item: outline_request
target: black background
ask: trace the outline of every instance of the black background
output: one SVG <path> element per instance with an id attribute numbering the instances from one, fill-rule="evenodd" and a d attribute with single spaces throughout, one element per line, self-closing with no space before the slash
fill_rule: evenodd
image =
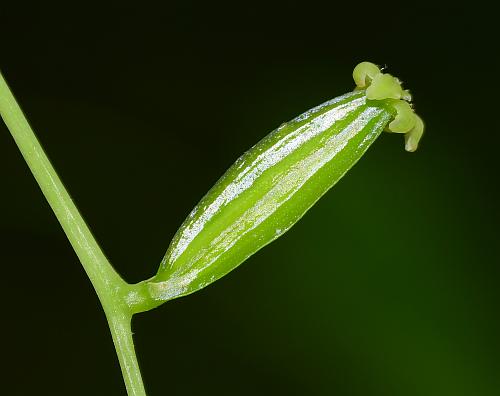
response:
<path id="1" fill-rule="evenodd" d="M 420 151 L 412 155 L 404 152 L 401 136 L 384 134 L 357 166 L 290 232 L 213 286 L 134 318 L 135 343 L 150 395 L 454 395 L 496 395 L 500 387 L 498 210 L 498 48 L 494 12 L 477 3 L 449 6 L 411 2 L 362 4 L 355 2 L 149 2 L 2 2 L 0 6 L 0 66 L 54 164 L 111 261 L 128 282 L 136 282 L 153 275 L 177 227 L 199 199 L 238 156 L 276 126 L 315 105 L 352 89 L 351 68 L 364 59 L 385 65 L 413 91 L 417 110 L 428 126 Z M 2 370 L 0 393 L 8 395 L 120 395 L 125 393 L 106 322 L 90 284 L 4 125 L 0 127 L 0 229 Z"/>

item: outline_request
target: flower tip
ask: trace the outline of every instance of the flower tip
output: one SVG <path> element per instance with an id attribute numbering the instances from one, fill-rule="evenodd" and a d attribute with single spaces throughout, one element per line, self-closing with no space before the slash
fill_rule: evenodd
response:
<path id="1" fill-rule="evenodd" d="M 383 73 L 378 66 L 370 62 L 361 62 L 353 69 L 353 77 L 356 84 L 356 90 L 363 89 L 368 100 L 383 102 L 393 108 L 395 115 L 392 121 L 386 127 L 385 131 L 405 134 L 405 150 L 409 152 L 413 152 L 417 150 L 419 142 L 423 134 L 424 128 L 423 121 L 415 113 L 411 105 L 408 103 L 412 101 L 412 95 L 408 89 L 403 89 L 401 80 L 391 74 Z"/>
<path id="2" fill-rule="evenodd" d="M 425 126 L 422 120 L 419 116 L 415 114 L 415 125 L 409 132 L 405 134 L 405 150 L 408 152 L 414 152 L 418 149 L 419 142 L 422 138 Z"/>
<path id="3" fill-rule="evenodd" d="M 361 89 L 366 88 L 377 75 L 382 73 L 379 67 L 373 63 L 365 61 L 360 63 L 354 68 L 353 73 L 353 78 L 357 87 L 357 88 Z"/>

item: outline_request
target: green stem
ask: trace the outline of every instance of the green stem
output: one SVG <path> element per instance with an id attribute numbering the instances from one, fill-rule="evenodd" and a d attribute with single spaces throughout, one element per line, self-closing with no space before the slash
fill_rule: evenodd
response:
<path id="1" fill-rule="evenodd" d="M 127 389 L 128 395 L 133 396 L 145 396 L 146 394 L 143 383 L 140 370 L 136 356 L 134 346 L 131 328 L 131 323 L 132 313 L 126 309 L 121 309 L 119 303 L 107 309 L 105 308 L 106 315 L 111 332 L 117 355 L 119 360 L 123 378 Z"/>
<path id="2" fill-rule="evenodd" d="M 128 394 L 132 396 L 144 396 L 145 392 L 134 349 L 131 330 L 131 322 L 132 310 L 127 304 L 126 296 L 133 292 L 133 286 L 127 284 L 112 267 L 99 246 L 50 162 L 3 77 L 0 72 L 0 113 L 47 200 L 54 212 L 85 270 L 100 300 L 106 314 L 121 367 Z"/>

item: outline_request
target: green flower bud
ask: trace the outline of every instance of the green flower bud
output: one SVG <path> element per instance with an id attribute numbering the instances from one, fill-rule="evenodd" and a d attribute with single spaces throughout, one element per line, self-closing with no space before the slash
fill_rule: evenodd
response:
<path id="1" fill-rule="evenodd" d="M 288 231 L 320 197 L 324 194 L 356 163 L 384 129 L 407 134 L 407 142 L 414 150 L 423 130 L 423 125 L 406 102 L 410 97 L 407 91 L 402 90 L 399 80 L 389 75 L 382 74 L 376 66 L 364 61 L 355 70 L 354 78 L 361 86 L 357 90 L 324 103 L 281 125 L 239 158 L 211 189 L 188 216 L 174 237 L 156 275 L 144 283 L 148 295 L 155 301 L 152 305 L 197 291 L 228 273 L 257 251 Z M 412 131 L 418 125 L 419 131 Z"/>

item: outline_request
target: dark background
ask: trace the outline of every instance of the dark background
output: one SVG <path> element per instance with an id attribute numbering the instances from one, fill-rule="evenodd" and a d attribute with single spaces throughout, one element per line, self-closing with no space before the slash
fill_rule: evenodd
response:
<path id="1" fill-rule="evenodd" d="M 498 207 L 498 73 L 494 13 L 477 3 L 448 7 L 410 2 L 400 4 L 347 2 L 227 3 L 172 1 L 160 3 L 18 2 L 2 2 L 0 8 L 0 66 L 62 178 L 116 269 L 131 283 L 153 275 L 177 227 L 201 197 L 240 154 L 281 123 L 322 102 L 352 89 L 351 68 L 364 59 L 385 65 L 412 90 L 418 112 L 426 122 L 427 131 L 420 150 L 414 154 L 404 153 L 402 136 L 383 134 L 357 166 L 288 233 L 223 279 L 201 291 L 134 318 L 135 341 L 146 384 L 151 395 L 205 395 L 490 396 L 500 394 Z M 2 395 L 123 395 L 125 390 L 105 319 L 91 286 L 3 123 L 0 127 L 0 220 Z"/>

